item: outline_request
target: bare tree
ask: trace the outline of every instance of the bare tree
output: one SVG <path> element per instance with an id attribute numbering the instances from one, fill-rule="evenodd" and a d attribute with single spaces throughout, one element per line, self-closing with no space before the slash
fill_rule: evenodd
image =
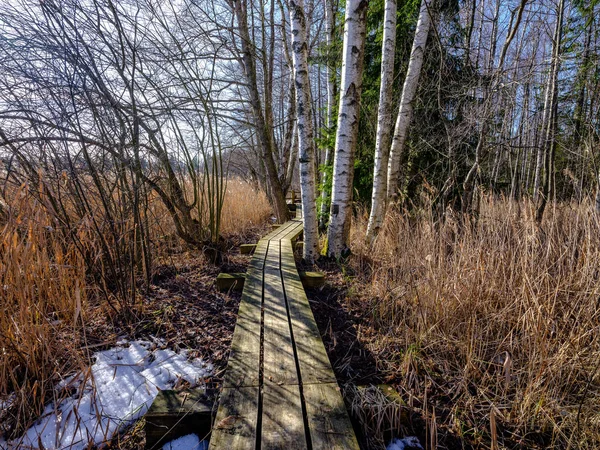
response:
<path id="1" fill-rule="evenodd" d="M 230 0 L 229 4 L 236 18 L 241 50 L 241 62 L 250 98 L 250 103 L 257 136 L 262 151 L 261 155 L 265 165 L 271 203 L 280 222 L 286 221 L 288 217 L 288 210 L 282 185 L 277 169 L 275 158 L 278 153 L 276 147 L 273 132 L 272 106 L 270 101 L 266 101 L 263 108 L 258 83 L 256 64 L 256 50 L 250 35 L 248 24 L 247 2 L 240 0 Z M 262 61 L 266 72 L 263 76 L 265 80 L 265 93 L 270 92 L 272 74 L 271 67 L 272 61 L 272 50 L 270 58 L 266 56 L 265 42 L 263 42 L 262 53 Z M 274 45 L 275 34 L 271 33 L 272 45 Z M 271 13 L 273 14 L 273 4 L 271 4 Z"/>
<path id="2" fill-rule="evenodd" d="M 536 222 L 541 223 L 546 205 L 551 192 L 551 187 L 554 170 L 554 166 L 556 143 L 557 115 L 558 99 L 558 73 L 560 69 L 560 60 L 563 30 L 563 20 L 565 5 L 565 0 L 560 0 L 557 9 L 557 18 L 552 43 L 552 56 L 550 70 L 546 92 L 544 108 L 544 114 L 542 122 L 542 147 L 538 151 L 536 170 L 536 175 L 534 183 L 534 200 L 538 200 L 538 204 L 536 214 Z M 542 172 L 541 161 L 543 159 L 543 181 L 542 192 L 539 192 L 540 174 Z"/>

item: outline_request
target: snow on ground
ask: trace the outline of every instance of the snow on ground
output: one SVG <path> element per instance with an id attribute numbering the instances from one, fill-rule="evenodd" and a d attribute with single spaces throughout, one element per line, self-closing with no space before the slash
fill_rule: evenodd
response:
<path id="1" fill-rule="evenodd" d="M 163 446 L 163 450 L 208 450 L 208 441 L 200 441 L 199 437 L 195 434 L 191 434 L 179 438 L 172 441 L 168 443 Z"/>
<path id="2" fill-rule="evenodd" d="M 97 444 L 110 440 L 116 431 L 138 419 L 147 412 L 159 390 L 171 389 L 183 379 L 193 385 L 212 373 L 212 366 L 199 359 L 189 359 L 186 350 L 178 353 L 168 349 L 157 349 L 156 344 L 146 341 L 133 341 L 127 346 L 125 341 L 115 348 L 95 353 L 95 362 L 87 374 L 83 374 L 66 380 L 59 387 L 69 386 L 78 388 L 76 394 L 56 404 L 48 404 L 39 420 L 19 439 L 7 442 L 0 440 L 0 449 L 32 448 L 80 450 L 87 447 L 89 442 Z"/>
<path id="3" fill-rule="evenodd" d="M 401 439 L 395 439 L 387 446 L 386 450 L 404 450 L 423 449 L 418 438 L 413 436 L 409 436 Z"/>

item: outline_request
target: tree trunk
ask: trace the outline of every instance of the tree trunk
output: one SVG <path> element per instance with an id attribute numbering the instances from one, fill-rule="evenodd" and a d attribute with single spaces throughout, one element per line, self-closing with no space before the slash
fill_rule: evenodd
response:
<path id="1" fill-rule="evenodd" d="M 303 259 L 311 264 L 318 255 L 318 237 L 316 203 L 315 168 L 314 162 L 315 148 L 312 115 L 312 104 L 308 66 L 308 51 L 306 25 L 306 20 L 304 12 L 304 0 L 290 0 L 290 10 L 292 42 L 293 64 L 295 75 L 296 97 L 297 105 L 296 109 L 299 152 L 299 165 L 303 218 L 304 241 L 303 250 Z"/>
<path id="2" fill-rule="evenodd" d="M 336 91 L 335 81 L 336 73 L 335 65 L 331 60 L 330 49 L 334 39 L 335 21 L 335 9 L 332 0 L 325 0 L 325 19 L 327 56 L 326 72 L 327 80 L 327 110 L 326 127 L 329 133 L 332 128 L 335 120 L 334 113 L 334 106 Z M 329 193 L 325 186 L 327 182 L 327 171 L 323 171 L 321 183 L 323 187 L 321 194 L 321 204 L 320 211 L 321 219 L 320 227 L 324 229 L 327 221 L 327 214 L 329 210 Z M 329 167 L 332 163 L 334 150 L 330 145 L 326 147 L 324 165 Z"/>
<path id="3" fill-rule="evenodd" d="M 550 120 L 550 103 L 552 95 L 551 93 L 553 84 L 552 77 L 554 65 L 552 61 L 549 75 L 547 79 L 545 94 L 543 114 L 541 127 L 542 141 L 537 150 L 534 179 L 533 192 L 533 198 L 534 202 L 538 202 L 540 191 L 540 187 L 542 183 L 543 169 L 546 147 L 546 136 L 545 136 L 548 124 Z"/>
<path id="4" fill-rule="evenodd" d="M 387 168 L 389 159 L 392 118 L 391 107 L 394 71 L 394 64 L 396 33 L 396 17 L 397 7 L 396 0 L 386 0 L 385 5 L 383 40 L 382 50 L 381 77 L 375 155 L 373 181 L 372 203 L 367 232 L 367 240 L 372 243 L 380 229 L 386 212 L 387 178 Z"/>
<path id="5" fill-rule="evenodd" d="M 270 201 L 279 222 L 284 223 L 288 218 L 288 211 L 283 190 L 274 159 L 275 145 L 272 131 L 269 127 L 262 107 L 258 85 L 255 60 L 255 54 L 252 48 L 247 19 L 247 12 L 244 1 L 239 0 L 232 0 L 230 4 L 238 22 L 238 30 L 241 42 L 242 64 L 249 91 L 251 107 L 256 128 L 259 143 L 261 147 L 270 193 Z"/>
<path id="6" fill-rule="evenodd" d="M 351 203 L 353 191 L 354 157 L 357 141 L 364 58 L 364 48 L 366 32 L 366 12 L 369 3 L 365 0 L 347 0 L 345 16 L 342 69 L 341 75 L 340 98 L 336 136 L 331 207 L 330 212 L 330 223 L 328 228 L 327 255 L 331 257 L 340 257 L 346 252 L 352 213 Z"/>
<path id="7" fill-rule="evenodd" d="M 550 193 L 552 181 L 556 140 L 555 132 L 557 127 L 557 114 L 558 92 L 557 86 L 558 80 L 558 73 L 560 69 L 560 57 L 563 26 L 564 4 L 564 0 L 560 0 L 556 25 L 553 38 L 552 58 L 547 90 L 546 94 L 547 108 L 544 109 L 543 134 L 542 138 L 544 139 L 541 152 L 538 152 L 538 165 L 536 165 L 536 184 L 534 192 L 534 200 L 538 200 L 536 216 L 536 222 L 541 223 L 545 209 Z M 543 165 L 543 185 L 541 194 L 539 190 L 540 176 L 541 172 L 540 157 L 542 157 Z"/>
<path id="8" fill-rule="evenodd" d="M 428 9 L 427 0 L 422 0 L 416 30 L 405 80 L 390 151 L 387 176 L 387 196 L 388 202 L 394 200 L 396 196 L 400 177 L 400 163 L 406 140 L 410 123 L 412 118 L 413 102 L 418 86 L 422 66 L 424 58 L 424 53 L 431 22 L 430 15 Z"/>

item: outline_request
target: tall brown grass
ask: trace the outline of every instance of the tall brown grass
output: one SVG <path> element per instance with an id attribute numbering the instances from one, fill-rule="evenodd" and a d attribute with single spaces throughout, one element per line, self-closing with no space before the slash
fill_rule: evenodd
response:
<path id="1" fill-rule="evenodd" d="M 244 235 L 264 225 L 272 214 L 272 209 L 265 193 L 251 183 L 239 178 L 229 178 L 226 183 L 226 188 L 221 215 L 220 230 L 222 236 Z M 176 239 L 175 227 L 163 203 L 154 195 L 149 201 L 149 214 L 155 223 L 152 230 L 156 232 L 156 238 L 162 239 L 169 234 Z M 183 183 L 189 193 L 193 188 L 191 183 Z"/>
<path id="2" fill-rule="evenodd" d="M 55 229 L 55 223 L 45 209 L 21 188 L 13 198 L 5 223 L 0 225 L 0 393 L 3 398 L 12 394 L 14 399 L 13 405 L 4 414 L 1 432 L 17 428 L 28 422 L 31 417 L 41 412 L 47 394 L 58 379 L 57 374 L 67 372 L 76 361 L 72 357 L 72 341 L 64 339 L 65 334 L 82 328 L 77 319 L 85 314 L 87 301 L 86 270 L 83 259 L 73 243 L 65 241 Z"/>
<path id="3" fill-rule="evenodd" d="M 542 226 L 536 227 L 533 205 L 484 197 L 478 221 L 462 228 L 451 217 L 441 226 L 427 212 L 410 215 L 391 212 L 373 250 L 364 243 L 367 215 L 362 213 L 353 229 L 354 268 L 357 278 L 352 299 L 356 306 L 367 311 L 378 336 L 370 345 L 382 367 L 392 378 L 399 377 L 405 398 L 415 400 L 426 420 L 441 433 L 446 430 L 479 448 L 489 448 L 493 445 L 509 448 L 600 448 L 600 222 L 591 205 L 556 204 L 549 208 Z"/>
<path id="4" fill-rule="evenodd" d="M 268 219 L 272 214 L 272 209 L 264 192 L 257 189 L 250 184 L 238 178 L 228 179 L 221 219 L 221 230 L 224 235 L 244 234 L 265 224 Z"/>
<path id="5" fill-rule="evenodd" d="M 74 221 L 78 228 L 64 232 L 48 209 L 24 186 L 7 196 L 6 213 L 0 222 L 0 401 L 12 398 L 11 406 L 0 411 L 0 435 L 18 433 L 43 411 L 44 403 L 58 395 L 53 389 L 61 377 L 88 363 L 85 357 L 85 331 L 90 325 L 86 320 L 91 307 L 109 311 L 106 307 L 110 299 L 105 286 L 95 285 L 104 279 L 91 272 L 104 270 L 101 264 L 90 266 L 89 261 L 100 261 L 108 248 L 99 244 L 98 228 L 93 228 L 92 221 L 82 220 Z M 222 233 L 229 235 L 244 234 L 256 229 L 266 222 L 271 212 L 266 196 L 241 180 L 229 180 L 222 215 Z M 166 246 L 159 245 L 167 235 L 175 242 L 176 238 L 168 213 L 155 198 L 149 198 L 148 231 L 155 246 L 150 254 L 158 259 Z M 133 239 L 125 233 L 122 239 Z M 72 231 L 77 233 L 76 239 L 72 239 Z M 95 217 L 97 223 L 102 221 L 102 217 Z"/>

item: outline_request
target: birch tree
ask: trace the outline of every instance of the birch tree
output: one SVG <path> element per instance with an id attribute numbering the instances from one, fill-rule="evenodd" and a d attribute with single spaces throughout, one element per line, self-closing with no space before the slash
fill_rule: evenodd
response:
<path id="1" fill-rule="evenodd" d="M 318 236 L 316 206 L 315 167 L 314 161 L 315 151 L 314 136 L 312 116 L 312 105 L 308 64 L 308 52 L 306 22 L 303 0 L 290 0 L 290 15 L 293 61 L 293 66 L 295 75 L 296 97 L 297 106 L 296 113 L 298 140 L 298 155 L 303 216 L 304 239 L 303 258 L 308 262 L 313 262 L 318 253 Z"/>
<path id="2" fill-rule="evenodd" d="M 336 11 L 333 0 L 324 0 L 325 12 L 325 30 L 327 54 L 326 77 L 327 75 L 327 112 L 326 125 L 328 132 L 332 128 L 335 119 L 334 114 L 334 106 L 336 91 L 335 81 L 336 73 L 335 67 L 331 59 L 330 53 L 334 38 L 335 22 Z M 328 190 L 323 188 L 321 195 L 321 227 L 324 228 L 329 205 L 329 197 Z M 324 165 L 327 166 L 331 165 L 334 151 L 329 144 L 326 149 Z M 327 173 L 325 170 L 322 175 L 322 183 L 324 186 L 327 181 Z"/>
<path id="3" fill-rule="evenodd" d="M 396 0 L 386 0 L 385 4 L 381 72 L 381 80 L 379 100 L 377 129 L 373 181 L 372 203 L 367 232 L 367 238 L 371 243 L 378 233 L 384 219 L 386 207 L 387 181 L 387 169 L 389 157 L 392 120 L 392 96 L 396 34 L 396 19 L 397 7 Z"/>
<path id="4" fill-rule="evenodd" d="M 534 201 L 538 201 L 541 192 L 540 191 L 544 176 L 543 172 L 546 156 L 552 140 L 552 124 L 556 103 L 555 96 L 557 87 L 559 64 L 560 49 L 562 34 L 562 25 L 564 5 L 564 0 L 561 0 L 558 7 L 557 19 L 553 36 L 551 62 L 546 87 L 542 123 L 542 144 L 538 149 L 536 160 L 533 197 Z"/>
<path id="5" fill-rule="evenodd" d="M 396 196 L 399 181 L 401 160 L 412 116 L 414 98 L 418 87 L 421 70 L 424 58 L 424 53 L 431 22 L 427 0 L 422 0 L 407 72 L 403 87 L 402 94 L 390 151 L 387 178 L 387 196 L 389 202 Z"/>
<path id="6" fill-rule="evenodd" d="M 362 87 L 362 76 L 364 61 L 364 49 L 366 30 L 366 14 L 368 2 L 364 0 L 347 0 L 345 15 L 339 107 L 337 123 L 330 215 L 327 239 L 327 255 L 331 257 L 340 257 L 347 249 L 347 243 L 351 221 L 352 210 L 351 206 L 353 191 L 354 157 L 357 141 L 360 103 Z"/>

